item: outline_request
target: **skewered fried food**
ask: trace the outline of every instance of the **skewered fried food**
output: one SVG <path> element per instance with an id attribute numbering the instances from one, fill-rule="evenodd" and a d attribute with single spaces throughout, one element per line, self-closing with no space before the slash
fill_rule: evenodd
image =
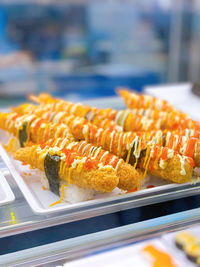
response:
<path id="1" fill-rule="evenodd" d="M 30 104 L 24 104 L 16 108 L 13 108 L 13 112 L 14 111 L 21 114 L 34 114 L 40 117 L 41 115 L 42 117 L 45 112 L 46 119 L 51 120 L 51 116 L 57 114 L 57 116 L 55 120 L 59 120 L 60 116 L 65 117 L 71 115 L 73 115 L 79 117 L 85 118 L 85 121 L 88 121 L 100 128 L 114 130 L 121 132 L 122 131 L 122 127 L 118 125 L 113 121 L 111 119 L 102 117 L 97 114 L 92 112 L 92 110 L 96 110 L 98 109 L 87 106 L 83 106 L 82 104 L 73 104 L 73 103 L 55 99 L 55 102 L 50 103 L 46 105 L 38 106 Z M 83 113 L 84 109 L 89 110 L 89 113 L 84 112 Z M 90 115 L 95 114 L 92 116 Z M 59 104 L 61 103 L 62 105 Z"/>
<path id="2" fill-rule="evenodd" d="M 89 123 L 83 123 L 84 119 L 75 117 L 71 115 L 71 116 L 65 118 L 65 123 L 67 124 L 75 138 L 82 140 L 86 140 L 89 144 L 90 143 L 100 146 L 104 149 L 126 160 L 126 162 L 131 164 L 135 167 L 141 166 L 141 168 L 148 170 L 149 165 L 152 161 L 151 156 L 154 150 L 155 145 L 150 142 L 143 141 L 137 136 L 131 133 L 121 133 L 114 131 L 104 130 L 93 125 Z M 167 153 L 167 157 L 163 157 L 162 161 L 159 161 L 162 148 L 161 146 L 158 152 L 156 157 L 154 174 L 163 178 L 169 179 L 176 182 L 182 183 L 190 180 L 191 178 L 194 163 L 192 159 L 188 157 L 182 156 L 175 152 L 171 149 L 166 148 L 164 151 Z M 142 162 L 147 154 L 148 161 L 143 164 L 139 164 L 140 160 Z M 150 173 L 153 171 L 149 169 Z M 149 153 L 147 148 L 149 147 Z"/>
<path id="3" fill-rule="evenodd" d="M 70 142 L 65 138 L 66 139 L 61 138 L 57 138 L 59 139 L 52 140 L 46 143 L 46 144 L 50 146 L 55 145 L 63 149 L 70 149 L 81 156 L 91 157 L 93 159 L 98 160 L 101 165 L 104 166 L 108 166 L 114 168 L 118 177 L 119 177 L 119 182 L 118 187 L 124 190 L 129 190 L 137 188 L 139 188 L 142 179 L 142 175 L 143 174 L 138 171 L 132 166 L 124 162 L 124 160 L 104 150 L 100 147 L 95 146 L 86 142 L 87 141 L 74 142 Z"/>
<path id="4" fill-rule="evenodd" d="M 155 109 L 169 112 L 175 109 L 174 108 L 174 107 L 167 102 L 166 100 L 158 99 L 158 98 L 143 94 L 141 95 L 129 90 L 121 88 L 120 87 L 117 91 L 119 95 L 123 98 L 127 106 L 131 109 L 137 108 L 138 110 L 139 108 L 148 109 L 148 108 Z"/>
<path id="5" fill-rule="evenodd" d="M 175 130 L 174 129 L 173 134 L 178 134 L 184 136 L 188 138 L 193 137 L 200 139 L 200 131 L 198 130 L 196 130 L 187 128 L 185 129 L 179 130 Z"/>
<path id="6" fill-rule="evenodd" d="M 70 184 L 74 184 L 79 187 L 89 189 L 93 189 L 97 191 L 106 192 L 110 192 L 119 185 L 119 179 L 116 175 L 115 171 L 111 168 L 99 166 L 97 161 L 88 157 L 81 157 L 73 151 L 69 150 L 63 150 L 57 147 L 51 147 L 45 146 L 42 150 L 39 144 L 34 146 L 23 148 L 21 148 L 14 153 L 14 158 L 23 162 L 27 163 L 36 168 L 40 169 L 41 171 L 45 171 L 47 178 L 54 189 L 59 196 L 59 181 L 62 180 L 66 181 Z"/>
<path id="7" fill-rule="evenodd" d="M 193 137 L 188 138 L 184 136 L 177 134 L 172 133 L 174 132 L 168 131 L 164 131 L 158 130 L 160 131 L 143 132 L 139 132 L 131 133 L 132 138 L 137 136 L 143 140 L 151 141 L 152 144 L 158 144 L 164 147 L 168 147 L 168 148 L 172 149 L 179 154 L 189 157 L 193 158 L 196 167 L 200 167 L 200 139 Z"/>
<path id="8" fill-rule="evenodd" d="M 74 139 L 70 132 L 68 127 L 64 124 L 48 123 L 44 119 L 36 117 L 35 115 L 19 115 L 15 113 L 0 113 L 0 128 L 8 131 L 20 139 L 20 143 L 22 147 L 27 145 L 31 142 L 36 143 L 42 143 L 46 142 L 52 137 L 54 145 L 58 146 L 60 145 L 63 149 L 68 147 L 73 148 L 74 153 L 78 152 L 82 156 L 89 156 L 99 160 L 100 163 L 113 167 L 116 171 L 119 178 L 119 188 L 126 190 L 130 190 L 134 188 L 138 188 L 140 184 L 142 175 L 135 168 L 130 165 L 126 163 L 121 159 L 98 147 L 92 145 L 85 142 L 71 142 L 75 140 Z M 23 137 L 20 131 L 23 130 Z"/>
<path id="9" fill-rule="evenodd" d="M 193 161 L 191 158 L 183 156 L 176 154 L 171 148 L 169 155 L 171 152 L 172 157 L 167 157 L 161 160 L 160 159 L 162 147 L 160 147 L 159 152 L 156 157 L 154 170 L 148 168 L 150 167 L 152 160 L 151 156 L 154 150 L 155 144 L 153 147 L 151 142 L 149 143 L 143 141 L 137 136 L 131 133 L 119 133 L 115 131 L 104 130 L 97 127 L 87 122 L 86 122 L 84 118 L 79 118 L 72 115 L 71 116 L 63 118 L 63 122 L 68 125 L 70 130 L 76 139 L 85 140 L 90 143 L 100 146 L 104 149 L 126 160 L 127 163 L 130 163 L 136 167 L 140 166 L 140 168 L 145 169 L 145 175 L 147 170 L 154 174 L 163 178 L 168 179 L 175 182 L 182 183 L 190 180 L 191 178 L 193 167 Z M 57 114 L 50 117 L 53 122 L 55 117 L 59 115 Z M 143 160 L 147 156 L 148 160 L 143 164 Z M 62 116 L 59 116 L 60 120 L 62 119 Z M 139 162 L 142 162 L 140 165 Z"/>
<path id="10" fill-rule="evenodd" d="M 22 147 L 25 146 L 25 143 L 31 141 L 35 143 L 42 142 L 44 142 L 50 138 L 67 137 L 69 141 L 74 141 L 74 138 L 69 129 L 66 125 L 62 124 L 49 123 L 42 119 L 34 115 L 22 115 L 15 113 L 0 113 L 0 128 L 7 131 L 12 134 L 18 138 Z"/>
<path id="11" fill-rule="evenodd" d="M 73 104 L 73 103 L 57 99 L 55 99 L 48 95 L 41 94 L 38 97 L 32 96 L 33 99 L 43 104 L 47 102 L 48 103 L 45 108 L 56 112 L 63 111 L 76 116 L 83 117 L 97 126 L 104 129 L 116 129 L 117 131 L 121 131 L 121 129 L 124 131 L 146 131 L 162 129 L 182 129 L 189 128 L 197 130 L 200 130 L 200 123 L 193 120 L 190 117 L 183 113 L 174 109 L 171 109 L 170 112 L 160 113 L 159 117 L 157 113 L 159 112 L 154 109 L 154 117 L 157 116 L 158 118 L 151 118 L 130 110 L 114 110 L 109 108 L 107 109 L 98 109 L 93 107 L 87 106 L 80 104 Z M 157 105 L 155 102 L 156 101 L 162 101 L 155 98 L 154 104 Z M 117 128 L 116 124 L 121 127 L 121 128 Z M 146 112 L 142 114 L 150 114 Z"/>

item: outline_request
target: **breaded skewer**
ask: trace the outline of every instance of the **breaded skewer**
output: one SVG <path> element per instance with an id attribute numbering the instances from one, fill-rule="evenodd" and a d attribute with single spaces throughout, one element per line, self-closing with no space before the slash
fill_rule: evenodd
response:
<path id="1" fill-rule="evenodd" d="M 104 130 L 97 127 L 91 124 L 82 124 L 81 119 L 77 120 L 77 118 L 71 118 L 74 116 L 69 116 L 71 117 L 65 118 L 65 122 L 69 127 L 73 134 L 76 138 L 83 139 L 90 143 L 100 146 L 104 149 L 122 158 L 136 167 L 140 167 L 140 161 L 147 156 L 149 160 L 149 164 L 151 164 L 154 150 L 156 146 L 158 146 L 159 153 L 156 154 L 157 161 L 154 162 L 159 161 L 159 165 L 156 165 L 156 175 L 173 181 L 180 182 L 188 181 L 191 179 L 194 163 L 191 157 L 182 156 L 171 149 L 165 148 L 157 145 L 153 145 L 150 140 L 150 142 L 143 141 L 137 136 L 131 133 L 119 133 L 115 131 Z M 151 169 L 146 168 L 150 166 L 145 165 L 145 169 L 150 171 L 152 173 Z M 162 157 L 162 150 L 167 156 Z M 186 173 L 183 169 L 185 168 L 182 166 L 186 166 Z M 164 160 L 167 164 L 162 164 Z M 148 146 L 149 148 L 149 154 L 148 151 Z M 142 168 L 144 167 L 142 164 Z"/>
<path id="2" fill-rule="evenodd" d="M 116 175 L 115 171 L 111 168 L 106 167 L 99 167 L 96 161 L 88 157 L 81 157 L 74 152 L 70 150 L 63 150 L 56 147 L 52 148 L 47 146 L 45 148 L 41 149 L 40 145 L 34 145 L 34 146 L 23 148 L 21 148 L 14 153 L 14 158 L 23 162 L 30 164 L 30 165 L 43 171 L 48 175 L 49 170 L 51 171 L 52 166 L 52 162 L 57 163 L 57 168 L 58 180 L 66 181 L 70 184 L 73 184 L 79 187 L 89 189 L 93 189 L 97 191 L 106 192 L 110 192 L 119 185 L 119 179 Z M 56 168 L 52 168 L 52 173 L 54 174 Z M 46 161 L 50 161 L 50 164 L 46 164 Z M 51 182 L 55 182 L 54 180 Z"/>
<path id="3" fill-rule="evenodd" d="M 118 88 L 117 92 L 124 100 L 129 109 L 133 109 L 135 108 L 140 109 L 138 108 L 148 109 L 148 108 L 160 110 L 169 112 L 175 109 L 174 108 L 174 107 L 165 100 L 160 99 L 152 96 L 141 94 L 139 94 L 133 91 L 122 88 Z"/>
<path id="4" fill-rule="evenodd" d="M 169 129 L 171 130 L 188 128 L 200 130 L 200 123 L 193 120 L 190 117 L 183 113 L 174 109 L 171 109 L 170 112 L 161 113 L 157 118 L 150 118 L 142 114 L 149 114 L 150 113 L 137 114 L 139 113 L 129 110 L 114 110 L 109 108 L 107 109 L 99 109 L 81 104 L 80 103 L 76 104 L 62 100 L 52 98 L 51 96 L 42 94 L 37 97 L 35 96 L 30 97 L 41 104 L 42 104 L 42 108 L 48 109 L 57 112 L 64 111 L 68 114 L 86 118 L 90 122 L 99 127 L 105 129 L 115 129 L 118 131 L 146 131 L 164 129 Z M 153 104 L 157 105 L 155 101 L 162 101 L 155 98 Z M 154 113 L 155 114 L 159 112 L 155 110 Z M 144 97 L 148 99 L 148 95 Z M 121 128 L 117 128 L 116 124 L 117 125 Z"/>
<path id="5" fill-rule="evenodd" d="M 43 143 L 48 141 L 48 140 L 53 138 L 53 144 L 51 140 L 51 144 L 57 145 L 55 146 L 61 145 L 63 149 L 68 147 L 72 148 L 73 146 L 73 151 L 81 156 L 89 156 L 99 160 L 100 163 L 108 165 L 114 168 L 119 179 L 119 188 L 126 190 L 130 190 L 134 188 L 138 188 L 141 182 L 142 178 L 142 174 L 137 171 L 134 167 L 126 163 L 121 159 L 98 147 L 96 147 L 86 142 L 71 142 L 75 140 L 72 135 L 69 131 L 69 128 L 64 124 L 51 123 L 45 122 L 45 120 L 34 115 L 19 115 L 15 113 L 0 113 L 0 128 L 10 132 L 17 137 L 20 138 L 20 129 L 24 129 L 23 132 L 23 143 L 21 139 L 21 146 L 29 146 L 30 142 L 37 143 Z M 26 125 L 25 130 L 24 125 Z"/>
<path id="6" fill-rule="evenodd" d="M 86 106 L 80 103 L 74 103 L 66 101 L 59 99 L 55 99 L 50 96 L 51 95 L 45 94 L 40 94 L 38 97 L 34 96 L 30 96 L 30 99 L 40 104 L 42 109 L 47 111 L 48 110 L 52 112 L 65 112 L 65 115 L 72 115 L 85 118 L 86 120 L 91 122 L 98 127 L 104 128 L 105 129 L 109 128 L 111 130 L 122 131 L 122 128 L 114 123 L 115 122 L 107 118 L 104 116 L 103 118 L 99 112 L 100 110 L 94 107 L 88 106 Z M 29 113 L 29 114 L 36 109 L 36 106 L 28 104 L 25 104 L 15 109 L 18 112 Z"/>
<path id="7" fill-rule="evenodd" d="M 55 145 L 63 149 L 70 149 L 81 156 L 91 157 L 93 159 L 98 160 L 98 162 L 103 165 L 102 166 L 106 165 L 107 166 L 111 166 L 116 172 L 116 174 L 119 178 L 119 182 L 118 187 L 121 189 L 126 190 L 130 190 L 141 187 L 140 186 L 140 184 L 142 180 L 142 173 L 138 171 L 132 166 L 131 165 L 124 162 L 124 160 L 104 150 L 100 147 L 90 144 L 85 141 L 75 142 L 70 142 L 65 138 L 66 139 L 60 138 L 57 139 L 48 141 L 46 144 L 50 146 Z"/>
<path id="8" fill-rule="evenodd" d="M 189 137 L 183 136 L 179 134 L 175 134 L 171 131 L 164 131 L 158 130 L 160 131 L 144 132 L 139 132 L 131 133 L 132 138 L 137 136 L 143 140 L 149 141 L 153 144 L 158 144 L 164 147 L 169 147 L 167 148 L 172 149 L 179 154 L 189 157 L 193 158 L 196 167 L 200 167 L 200 139 L 193 137 Z"/>
<path id="9" fill-rule="evenodd" d="M 22 115 L 15 113 L 0 113 L 0 128 L 7 131 L 12 134 L 18 138 L 19 138 L 20 144 L 22 147 L 25 146 L 25 143 L 30 141 L 35 143 L 42 142 L 46 142 L 48 139 L 62 137 L 67 137 L 69 141 L 74 141 L 74 138 L 69 129 L 65 124 L 61 124 L 49 123 L 43 119 L 36 117 L 38 116 L 32 115 Z"/>
<path id="10" fill-rule="evenodd" d="M 137 136 L 133 135 L 130 133 L 121 133 L 114 131 L 104 130 L 95 126 L 88 122 L 86 122 L 84 118 L 79 118 L 72 115 L 68 117 L 57 116 L 60 113 L 56 113 L 51 116 L 51 121 L 54 121 L 54 119 L 60 117 L 56 121 L 61 121 L 67 125 L 75 138 L 81 140 L 85 140 L 90 143 L 100 146 L 104 149 L 124 159 L 136 167 L 141 167 L 139 168 L 145 169 L 145 174 L 148 169 L 151 174 L 153 172 L 149 166 L 152 161 L 152 157 L 155 146 L 151 142 L 147 143 L 148 142 L 143 141 Z M 159 162 L 154 169 L 154 175 L 156 169 L 156 175 L 173 181 L 182 183 L 190 180 L 192 174 L 194 163 L 192 159 L 188 157 L 182 156 L 171 149 L 169 153 L 167 149 L 163 150 L 161 146 L 158 152 L 156 158 Z M 142 162 L 145 157 L 149 158 L 148 159 L 148 164 L 139 164 L 140 160 Z M 167 153 L 167 157 L 161 158 L 162 150 Z M 45 113 L 42 115 L 45 117 Z M 168 156 L 168 154 L 173 156 Z M 157 162 L 156 160 L 153 161 Z"/>

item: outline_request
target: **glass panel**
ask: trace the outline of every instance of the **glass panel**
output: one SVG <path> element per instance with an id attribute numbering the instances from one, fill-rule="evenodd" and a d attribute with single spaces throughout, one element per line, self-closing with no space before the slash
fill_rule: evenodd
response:
<path id="1" fill-rule="evenodd" d="M 197 224 L 200 219 L 200 209 L 195 209 L 183 212 L 146 221 L 129 225 L 116 228 L 109 230 L 70 239 L 46 245 L 30 249 L 23 251 L 1 256 L 0 259 L 0 264 L 19 264 L 19 266 L 38 265 L 45 264 L 41 266 L 56 266 L 64 262 L 93 254 L 103 250 L 112 249 L 124 245 L 126 245 L 149 238 L 155 237 L 161 234 L 177 230 L 183 229 L 188 226 Z M 51 265 L 50 262 L 54 262 Z"/>

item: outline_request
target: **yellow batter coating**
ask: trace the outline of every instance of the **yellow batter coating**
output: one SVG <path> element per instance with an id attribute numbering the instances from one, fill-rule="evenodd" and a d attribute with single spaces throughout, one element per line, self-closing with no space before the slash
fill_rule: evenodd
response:
<path id="1" fill-rule="evenodd" d="M 135 108 L 145 108 L 143 109 L 152 108 L 159 110 L 167 111 L 169 112 L 175 108 L 171 105 L 165 100 L 158 99 L 158 98 L 147 95 L 141 95 L 136 93 L 136 92 L 128 90 L 123 88 L 119 88 L 117 91 L 118 94 L 124 99 L 125 103 L 130 109 Z"/>
<path id="2" fill-rule="evenodd" d="M 197 141 L 196 152 L 194 154 L 194 158 L 195 166 L 200 167 L 200 140 Z"/>
<path id="3" fill-rule="evenodd" d="M 88 169 L 83 165 L 81 169 L 77 168 L 79 167 L 72 168 L 72 165 L 67 165 L 65 161 L 61 161 L 63 162 L 59 164 L 59 179 L 64 180 L 71 184 L 73 184 L 79 187 L 89 189 L 93 189 L 97 191 L 106 192 L 111 192 L 118 186 L 119 180 L 114 170 L 110 168 L 102 169 L 95 165 L 92 169 Z M 38 145 L 30 147 L 21 148 L 14 153 L 14 158 L 21 161 L 29 164 L 33 167 L 40 169 L 42 171 L 44 171 L 44 157 L 40 157 L 37 152 L 39 146 Z M 81 156 L 76 155 L 76 159 L 81 159 Z M 54 154 L 58 155 L 58 152 Z"/>
<path id="4" fill-rule="evenodd" d="M 63 118 L 72 115 L 76 117 L 80 117 L 86 122 L 91 120 L 91 123 L 96 126 L 105 129 L 115 130 L 120 132 L 122 131 L 122 127 L 118 125 L 112 120 L 101 116 L 96 113 L 96 108 L 80 105 L 82 104 L 76 104 L 60 100 L 59 101 L 55 99 L 55 105 L 54 102 L 47 104 L 41 104 L 41 106 L 38 106 L 30 104 L 24 104 L 16 108 L 12 108 L 12 110 L 20 114 L 34 114 L 39 117 L 45 117 L 45 119 L 52 119 L 52 114 L 56 115 L 62 114 L 62 121 L 64 119 Z M 90 115 L 86 115 L 89 111 L 93 111 Z M 93 116 L 92 115 L 92 114 L 97 114 Z M 73 107 L 77 107 L 73 109 L 72 110 Z M 57 105 L 60 104 L 61 102 L 61 105 Z M 61 120 L 58 121 L 61 122 Z"/>
<path id="5" fill-rule="evenodd" d="M 66 137 L 70 140 L 68 141 L 74 141 L 74 138 L 66 124 L 58 124 L 45 122 L 45 120 L 43 120 L 34 115 L 20 115 L 16 113 L 0 113 L 0 128 L 11 133 L 18 138 L 19 132 L 19 130 L 23 128 L 24 123 L 27 123 L 27 132 L 28 138 L 27 142 L 31 141 L 35 143 L 44 142 L 51 138 Z"/>
<path id="6" fill-rule="evenodd" d="M 127 160 L 127 155 L 131 149 L 127 149 L 127 144 L 131 145 L 135 137 L 127 136 L 130 134 L 124 133 L 120 133 L 112 131 L 112 132 L 104 130 L 101 131 L 101 134 L 97 134 L 99 129 L 93 125 L 90 124 L 84 125 L 81 122 L 76 124 L 76 127 L 73 126 L 73 122 L 72 117 L 67 123 L 67 124 L 75 137 L 81 139 L 83 139 L 90 143 L 100 146 L 104 149 L 126 160 Z M 164 164 L 164 170 L 159 165 L 155 166 L 156 170 L 156 175 L 165 179 L 182 183 L 187 181 L 191 179 L 193 168 L 187 161 L 185 156 L 184 161 L 186 174 L 181 176 L 180 171 L 181 171 L 179 167 L 182 156 L 173 155 L 173 157 L 166 160 L 167 164 Z M 148 143 L 141 141 L 143 147 L 143 151 L 148 145 Z M 160 160 L 160 152 L 159 152 L 156 160 Z M 146 154 L 140 158 L 141 161 L 145 158 Z M 149 166 L 152 162 L 152 159 L 149 160 Z M 139 163 L 135 166 L 141 168 Z M 121 142 L 121 140 L 125 140 L 125 143 Z M 159 146 L 160 151 L 163 147 Z M 148 167 L 148 169 L 151 174 L 151 171 Z"/>
<path id="7" fill-rule="evenodd" d="M 74 139 L 72 135 L 69 131 L 69 128 L 64 124 L 61 125 L 53 123 L 47 123 L 43 121 L 40 127 L 35 128 L 31 127 L 35 120 L 39 120 L 36 116 L 32 115 L 28 125 L 27 130 L 29 138 L 24 146 L 30 145 L 30 141 L 34 143 L 42 142 L 46 142 L 50 139 L 60 137 L 60 141 L 57 145 L 61 144 L 64 138 L 67 138 L 67 142 L 65 139 L 65 146 L 62 148 L 66 148 Z M 130 190 L 134 188 L 139 188 L 142 176 L 134 167 L 126 163 L 122 160 L 116 158 L 114 160 L 120 161 L 118 165 L 117 171 L 117 175 L 119 178 L 119 188 L 126 190 Z M 30 115 L 19 116 L 15 113 L 6 113 L 4 114 L 0 114 L 0 128 L 8 131 L 18 137 L 18 128 L 16 128 L 16 120 L 17 118 L 20 122 L 20 118 L 26 122 L 30 116 Z M 80 142 L 73 142 L 73 151 L 75 152 L 78 150 L 82 157 L 83 156 L 89 156 L 89 149 L 85 150 L 84 155 L 82 153 L 83 150 L 79 150 L 82 143 Z M 99 161 L 101 162 L 110 157 L 110 161 L 116 156 L 112 155 L 104 150 L 100 148 L 98 150 L 99 155 L 102 155 L 106 153 L 106 157 L 104 157 Z M 91 148 L 92 145 L 85 143 L 84 146 L 82 144 L 82 149 L 86 146 Z M 6 124 L 7 119 L 9 119 L 9 115 L 12 119 L 13 117 L 12 124 L 9 120 Z M 55 139 L 54 144 L 56 144 L 58 139 Z M 94 148 L 98 148 L 93 146 Z"/>
<path id="8" fill-rule="evenodd" d="M 150 174 L 161 177 L 162 178 L 166 180 L 169 180 L 175 183 L 185 183 L 191 181 L 192 173 L 193 173 L 193 169 L 190 165 L 189 162 L 185 161 L 184 168 L 186 173 L 187 174 L 183 175 L 180 174 L 181 170 L 181 164 L 178 155 L 174 155 L 173 159 L 170 159 L 166 160 L 166 165 L 164 169 L 161 169 L 159 166 L 159 160 L 156 160 L 154 167 L 154 170 L 149 169 Z"/>
<path id="9" fill-rule="evenodd" d="M 173 108 L 167 101 L 155 98 L 150 96 L 144 95 L 138 95 L 134 93 L 132 94 L 127 91 L 122 90 L 122 94 L 129 95 L 127 99 L 128 102 L 134 103 L 134 108 L 141 108 L 145 109 L 154 110 L 153 114 L 160 113 L 160 117 L 149 118 L 148 116 L 142 114 L 137 114 L 136 112 L 129 110 L 121 110 L 119 111 L 108 108 L 106 109 L 98 109 L 94 107 L 86 106 L 80 104 L 76 104 L 58 99 L 55 99 L 49 95 L 42 94 L 37 97 L 36 96 L 32 96 L 33 99 L 41 104 L 43 109 L 59 112 L 64 111 L 69 115 L 73 115 L 86 118 L 89 121 L 98 127 L 105 129 L 114 129 L 118 131 L 146 131 L 164 129 L 169 129 L 173 130 L 178 129 L 184 129 L 189 128 L 193 129 L 200 130 L 200 123 L 193 120 L 186 114 Z M 164 113 L 159 111 L 163 111 L 164 109 Z M 31 107 L 28 108 L 31 110 Z"/>
<path id="10" fill-rule="evenodd" d="M 74 152 L 78 152 L 81 156 L 91 157 L 98 160 L 101 163 L 112 166 L 116 171 L 116 173 L 119 178 L 119 182 L 118 186 L 120 189 L 127 190 L 131 190 L 137 188 L 139 188 L 143 177 L 141 172 L 137 170 L 132 166 L 128 164 L 121 159 L 97 146 L 89 144 L 89 143 L 82 141 L 78 142 L 72 142 L 74 143 L 69 142 L 63 147 L 66 148 L 68 147 L 68 144 Z M 58 147 L 60 147 L 64 139 L 61 138 L 59 142 L 54 141 L 54 143 L 56 142 Z M 47 144 L 49 143 L 48 141 Z"/>

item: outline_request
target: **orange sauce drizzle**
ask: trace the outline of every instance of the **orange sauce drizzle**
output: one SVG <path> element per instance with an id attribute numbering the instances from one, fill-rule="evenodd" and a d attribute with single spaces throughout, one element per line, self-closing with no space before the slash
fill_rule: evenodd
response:
<path id="1" fill-rule="evenodd" d="M 162 251 L 151 245 L 148 245 L 142 249 L 142 252 L 151 256 L 153 260 L 153 267 L 176 267 L 178 266 L 174 264 L 172 259 L 170 255 L 169 255 L 165 252 Z"/>
<path id="2" fill-rule="evenodd" d="M 196 138 L 195 138 L 192 137 L 188 139 L 186 150 L 185 155 L 189 157 L 193 157 L 195 149 L 196 142 L 199 140 Z"/>

